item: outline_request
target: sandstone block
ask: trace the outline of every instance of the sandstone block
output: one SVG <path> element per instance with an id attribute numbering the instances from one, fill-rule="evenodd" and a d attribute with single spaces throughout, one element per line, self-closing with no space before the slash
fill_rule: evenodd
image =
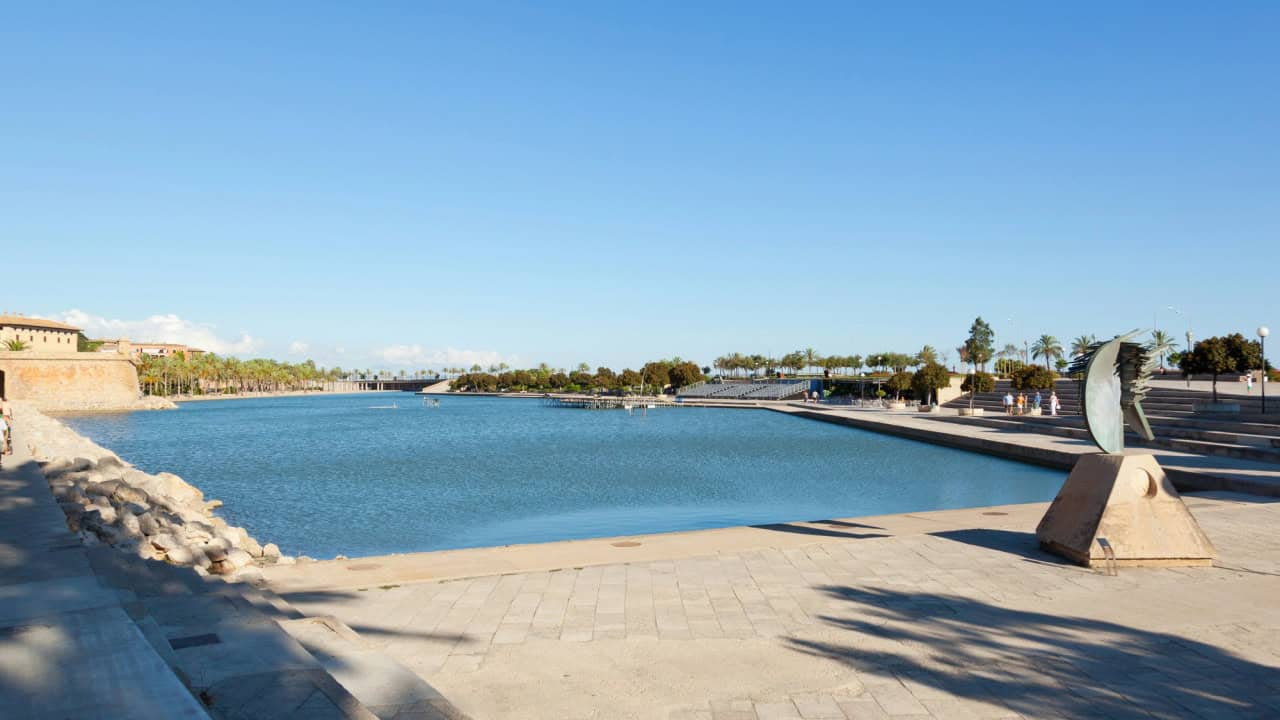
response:
<path id="1" fill-rule="evenodd" d="M 134 503 L 140 505 L 145 505 L 148 500 L 148 495 L 144 490 L 130 486 L 120 481 L 116 488 L 112 493 L 112 497 L 122 503 Z"/>
<path id="2" fill-rule="evenodd" d="M 138 517 L 132 513 L 127 511 L 122 511 L 119 515 L 119 525 L 125 536 L 132 538 L 140 538 L 142 534 Z"/>
<path id="3" fill-rule="evenodd" d="M 262 553 L 263 557 L 277 559 L 281 558 L 281 552 L 278 546 L 273 543 L 268 543 L 262 547 Z"/>
<path id="4" fill-rule="evenodd" d="M 166 550 L 166 559 L 171 563 L 179 565 L 191 565 L 194 561 L 196 555 L 193 551 L 186 547 L 180 545 Z"/>
<path id="5" fill-rule="evenodd" d="M 242 568 L 253 564 L 253 559 L 246 551 L 239 549 L 232 549 L 226 553 L 225 561 L 229 563 L 236 569 Z"/>
<path id="6" fill-rule="evenodd" d="M 156 535 L 160 530 L 159 524 L 152 513 L 148 512 L 144 512 L 137 515 L 138 526 L 141 533 L 148 536 Z"/>

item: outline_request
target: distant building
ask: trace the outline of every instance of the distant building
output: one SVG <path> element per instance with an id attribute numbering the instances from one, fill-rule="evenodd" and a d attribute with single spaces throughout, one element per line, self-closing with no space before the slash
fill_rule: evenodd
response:
<path id="1" fill-rule="evenodd" d="M 147 356 L 168 357 L 180 355 L 189 360 L 206 352 L 206 351 L 181 344 L 171 343 L 148 343 L 130 342 L 127 338 L 102 340 L 97 352 L 110 353 L 119 353 L 131 355 L 135 361 Z"/>
<path id="2" fill-rule="evenodd" d="M 7 349 L 4 345 L 14 340 L 22 342 L 28 351 L 39 354 L 78 352 L 77 340 L 80 329 L 70 325 L 49 320 L 18 315 L 0 315 L 0 351 Z"/>

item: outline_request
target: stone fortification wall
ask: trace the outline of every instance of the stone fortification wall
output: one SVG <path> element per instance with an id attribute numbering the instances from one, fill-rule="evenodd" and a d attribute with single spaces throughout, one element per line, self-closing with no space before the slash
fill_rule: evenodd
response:
<path id="1" fill-rule="evenodd" d="M 222 503 L 206 499 L 201 490 L 170 473 L 147 474 L 122 461 L 118 456 L 79 435 L 59 421 L 39 413 L 28 403 L 15 402 L 15 442 L 24 442 L 40 465 L 72 531 L 79 533 L 86 543 L 104 543 L 141 557 L 191 567 L 200 574 L 217 574 L 245 580 L 260 577 L 259 565 L 294 562 L 293 558 L 283 557 L 275 544 L 261 545 L 242 528 L 231 526 L 213 512 Z"/>
<path id="2" fill-rule="evenodd" d="M 88 353 L 37 354 L 29 352 L 0 351 L 0 370 L 3 374 L 4 394 L 10 399 L 30 402 L 40 410 L 57 411 L 131 409 L 151 406 L 141 399 L 136 368 L 129 358 L 121 355 Z"/>

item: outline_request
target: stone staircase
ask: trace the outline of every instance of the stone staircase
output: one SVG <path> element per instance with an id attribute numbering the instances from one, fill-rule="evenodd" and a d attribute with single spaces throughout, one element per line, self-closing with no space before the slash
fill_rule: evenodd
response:
<path id="1" fill-rule="evenodd" d="M 1174 388 L 1166 384 L 1152 388 L 1143 405 L 1156 438 L 1147 442 L 1131 432 L 1126 434 L 1126 445 L 1133 447 L 1150 447 L 1203 455 L 1280 463 L 1280 407 L 1272 414 L 1262 416 L 1259 397 L 1230 396 L 1230 401 L 1242 403 L 1242 412 L 1238 414 L 1209 414 L 1193 412 L 1193 402 L 1210 399 L 1205 391 Z M 1088 435 L 1080 415 L 1079 382 L 1068 380 L 1059 380 L 1055 388 L 1062 405 L 1059 417 L 1049 417 L 1047 405 L 1048 391 L 1042 391 L 1042 416 L 1009 416 L 1004 414 L 1002 399 L 1005 393 L 1013 390 L 1008 380 L 1000 380 L 994 392 L 977 394 L 973 405 L 984 409 L 983 417 L 937 416 L 939 421 L 972 423 L 1008 431 L 1049 434 L 1087 440 Z M 946 404 L 953 408 L 968 407 L 968 397 L 962 397 Z"/>
<path id="2" fill-rule="evenodd" d="M 1273 398 L 1272 415 L 1261 415 L 1261 396 L 1220 395 L 1220 399 L 1240 403 L 1241 413 L 1207 415 L 1193 412 L 1193 404 L 1198 401 L 1207 401 L 1211 399 L 1211 394 L 1200 390 L 1177 388 L 1171 383 L 1163 383 L 1151 388 L 1143 406 L 1147 415 L 1153 417 L 1184 417 L 1194 415 L 1198 418 L 1227 421 L 1252 422 L 1280 422 L 1280 397 Z M 1013 389 L 1010 380 L 997 380 L 996 390 L 989 393 L 978 393 L 974 399 L 974 407 L 983 408 L 986 414 L 1004 414 L 1002 400 L 1006 392 L 1012 392 L 1016 396 L 1019 392 Z M 1080 382 L 1064 379 L 1057 382 L 1054 389 L 1058 394 L 1061 404 L 1060 415 L 1080 415 Z M 962 396 L 946 403 L 945 407 L 957 408 L 970 406 L 967 394 Z M 1050 390 L 1041 390 L 1045 414 Z M 1027 393 L 1029 401 L 1035 393 L 1031 391 Z"/>
<path id="3" fill-rule="evenodd" d="M 308 618 L 268 589 L 200 577 L 189 569 L 133 557 L 105 545 L 88 549 L 89 560 L 100 581 L 117 592 L 125 609 L 157 652 L 215 718 L 254 720 L 269 718 L 338 718 L 354 720 L 459 720 L 465 717 L 425 681 L 370 645 L 349 628 L 332 617 Z"/>

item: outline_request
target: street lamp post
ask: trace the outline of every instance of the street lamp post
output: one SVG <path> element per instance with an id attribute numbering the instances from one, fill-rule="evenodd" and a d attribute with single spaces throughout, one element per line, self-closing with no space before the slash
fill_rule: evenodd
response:
<path id="1" fill-rule="evenodd" d="M 1189 327 L 1186 333 L 1186 351 L 1188 354 L 1192 352 L 1193 334 L 1192 330 Z M 1187 387 L 1190 388 L 1190 375 L 1186 375 L 1186 379 Z"/>
<path id="2" fill-rule="evenodd" d="M 1262 370 L 1261 377 L 1261 409 L 1263 414 L 1266 414 L 1266 394 L 1267 378 L 1265 348 L 1265 339 L 1269 334 L 1269 328 L 1265 326 L 1261 326 L 1257 329 L 1257 333 L 1260 339 L 1261 363 Z"/>

